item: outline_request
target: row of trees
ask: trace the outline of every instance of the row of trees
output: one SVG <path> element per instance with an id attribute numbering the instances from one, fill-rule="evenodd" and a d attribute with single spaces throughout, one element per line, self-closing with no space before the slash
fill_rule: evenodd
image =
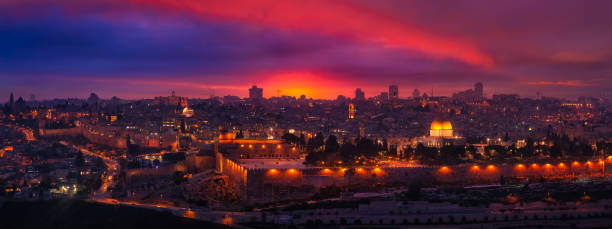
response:
<path id="1" fill-rule="evenodd" d="M 465 161 L 468 157 L 467 156 L 468 153 L 472 154 L 476 152 L 476 150 L 473 146 L 469 146 L 447 145 L 441 148 L 427 147 L 420 143 L 414 148 L 409 146 L 404 149 L 404 157 L 414 159 L 419 161 L 424 164 L 458 164 Z"/>
<path id="2" fill-rule="evenodd" d="M 306 163 L 310 164 L 327 163 L 336 163 L 340 161 L 343 164 L 354 164 L 357 159 L 366 159 L 364 161 L 368 162 L 391 154 L 395 155 L 397 147 L 393 146 L 390 147 L 385 139 L 381 140 L 365 138 L 357 138 L 353 140 L 345 139 L 340 142 L 335 135 L 331 135 L 325 138 L 322 133 L 318 133 L 312 138 L 307 141 L 304 135 L 297 136 L 292 134 L 287 133 L 282 137 L 287 143 L 299 146 L 305 149 L 307 153 Z"/>
<path id="3" fill-rule="evenodd" d="M 520 148 L 513 145 L 507 147 L 499 145 L 486 146 L 483 153 L 478 153 L 475 147 L 471 145 L 449 145 L 439 148 L 429 147 L 419 144 L 414 148 L 410 146 L 403 149 L 399 159 L 414 159 L 425 164 L 457 164 L 469 161 L 490 161 L 503 162 L 526 158 L 543 157 L 561 158 L 566 157 L 591 157 L 596 154 L 591 145 L 582 139 L 571 139 L 566 135 L 549 134 L 544 138 L 537 141 L 531 138 L 526 139 L 525 146 Z M 298 136 L 291 134 L 286 134 L 282 137 L 287 142 L 302 147 L 307 152 L 306 163 L 311 164 L 328 163 L 335 163 L 339 161 L 343 164 L 348 165 L 365 162 L 370 163 L 378 159 L 398 155 L 397 146 L 387 144 L 386 140 L 381 140 L 365 138 L 357 138 L 353 140 L 345 139 L 340 143 L 336 136 L 331 135 L 326 138 L 319 132 L 314 137 L 307 141 L 304 135 Z M 598 143 L 596 148 L 603 151 L 612 149 L 612 144 Z"/>

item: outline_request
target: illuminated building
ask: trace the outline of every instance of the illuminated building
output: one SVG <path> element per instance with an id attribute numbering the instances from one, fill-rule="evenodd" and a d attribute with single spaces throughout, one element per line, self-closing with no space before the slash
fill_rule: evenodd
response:
<path id="1" fill-rule="evenodd" d="M 434 147 L 439 148 L 448 145 L 455 145 L 462 144 L 464 140 L 462 137 L 456 136 L 454 135 L 453 128 L 451 123 L 447 118 L 440 117 L 434 120 L 433 120 L 430 126 L 430 132 L 429 136 L 425 136 L 418 138 L 416 144 L 421 143 L 428 147 Z"/>
<path id="2" fill-rule="evenodd" d="M 193 116 L 194 115 L 194 111 L 191 109 L 187 107 L 185 107 L 182 112 L 182 115 L 188 118 Z"/>
<path id="3" fill-rule="evenodd" d="M 154 98 L 154 103 L 155 105 L 168 106 L 176 106 L 187 107 L 188 105 L 188 99 L 187 97 L 177 96 L 176 95 L 174 91 L 173 90 L 171 96 L 159 96 Z"/>
<path id="4" fill-rule="evenodd" d="M 438 118 L 431 123 L 430 128 L 430 136 L 433 137 L 451 137 L 453 136 L 453 132 L 452 125 L 450 121 L 444 118 Z"/>
<path id="5" fill-rule="evenodd" d="M 286 143 L 282 140 L 270 139 L 235 139 L 233 133 L 229 132 L 224 132 L 219 135 L 219 141 L 216 143 L 219 151 L 224 153 L 226 157 L 236 160 L 245 159 L 298 159 L 300 156 L 300 151 L 291 145 Z"/>
<path id="6" fill-rule="evenodd" d="M 351 103 L 349 104 L 348 113 L 348 118 L 350 119 L 354 119 L 355 117 L 355 107 L 353 103 Z"/>

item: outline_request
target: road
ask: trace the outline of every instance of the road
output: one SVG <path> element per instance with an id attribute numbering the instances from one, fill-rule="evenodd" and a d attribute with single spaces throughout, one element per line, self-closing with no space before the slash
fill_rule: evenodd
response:
<path id="1" fill-rule="evenodd" d="M 119 163 L 115 160 L 107 156 L 102 152 L 98 151 L 99 152 L 93 152 L 86 148 L 82 146 L 72 145 L 67 142 L 63 141 L 59 141 L 59 143 L 65 146 L 74 148 L 81 151 L 84 155 L 101 158 L 104 162 L 107 167 L 107 173 L 102 178 L 102 183 L 99 189 L 93 193 L 90 197 L 91 200 L 100 200 L 100 202 L 107 202 L 112 199 L 110 199 L 110 193 L 108 193 L 108 188 L 114 186 L 114 178 L 117 177 L 119 170 Z"/>
<path id="2" fill-rule="evenodd" d="M 30 128 L 24 127 L 18 125 L 8 124 L 2 124 L 8 127 L 21 132 L 25 137 L 25 138 L 28 142 L 37 140 L 35 136 L 34 137 L 34 132 Z"/>

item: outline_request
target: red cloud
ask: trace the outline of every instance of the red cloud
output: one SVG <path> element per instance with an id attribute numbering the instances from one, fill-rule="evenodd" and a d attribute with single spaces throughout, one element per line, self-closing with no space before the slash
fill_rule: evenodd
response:
<path id="1" fill-rule="evenodd" d="M 551 86 L 565 86 L 578 87 L 582 87 L 593 86 L 593 84 L 580 81 L 576 80 L 569 80 L 567 81 L 541 81 L 529 82 L 526 84 L 531 85 Z"/>
<path id="2" fill-rule="evenodd" d="M 361 41 L 368 41 L 380 42 L 387 46 L 396 47 L 419 51 L 435 58 L 450 58 L 462 61 L 476 66 L 493 67 L 493 61 L 491 57 L 481 52 L 471 44 L 447 37 L 438 36 L 412 26 L 403 23 L 388 16 L 339 0 L 329 1 L 277 0 L 212 0 L 190 1 L 162 0 L 131 0 L 138 6 L 152 6 L 164 11 L 190 12 L 205 18 L 217 18 L 235 20 L 248 23 L 278 27 L 282 29 L 294 29 L 331 35 L 349 36 Z"/>

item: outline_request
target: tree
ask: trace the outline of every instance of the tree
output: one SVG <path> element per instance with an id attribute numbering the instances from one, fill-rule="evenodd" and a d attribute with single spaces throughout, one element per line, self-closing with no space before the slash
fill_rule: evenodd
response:
<path id="1" fill-rule="evenodd" d="M 320 147 L 324 146 L 324 139 L 323 134 L 319 132 L 319 133 L 316 134 L 314 138 L 310 139 L 308 143 L 309 150 L 315 150 L 319 148 Z"/>
<path id="2" fill-rule="evenodd" d="M 80 169 L 84 164 L 84 159 L 82 151 L 79 150 L 76 156 L 75 161 L 75 166 Z"/>
<path id="3" fill-rule="evenodd" d="M 236 139 L 243 139 L 244 137 L 243 131 L 241 129 L 240 132 L 236 135 Z"/>
<path id="4" fill-rule="evenodd" d="M 102 158 L 98 157 L 96 160 L 96 167 L 100 168 L 104 170 L 106 168 L 106 164 Z"/>
<path id="5" fill-rule="evenodd" d="M 287 143 L 292 144 L 298 144 L 298 146 L 300 142 L 300 138 L 293 134 L 289 133 L 285 133 L 281 138 L 287 142 Z"/>
<path id="6" fill-rule="evenodd" d="M 180 185 L 183 181 L 185 181 L 184 175 L 183 173 L 179 171 L 175 171 L 173 175 L 173 180 L 176 185 Z"/>
<path id="7" fill-rule="evenodd" d="M 337 141 L 337 139 L 334 135 L 330 135 L 327 139 L 325 143 L 325 152 L 327 153 L 334 152 L 338 152 L 338 151 L 340 147 Z"/>
<path id="8" fill-rule="evenodd" d="M 307 145 L 306 144 L 306 142 L 304 134 L 300 134 L 298 145 L 303 146 Z"/>
<path id="9" fill-rule="evenodd" d="M 348 140 L 344 140 L 339 150 L 340 154 L 340 156 L 344 162 L 352 162 L 355 156 L 354 154 L 355 150 L 355 146 L 349 141 Z"/>

